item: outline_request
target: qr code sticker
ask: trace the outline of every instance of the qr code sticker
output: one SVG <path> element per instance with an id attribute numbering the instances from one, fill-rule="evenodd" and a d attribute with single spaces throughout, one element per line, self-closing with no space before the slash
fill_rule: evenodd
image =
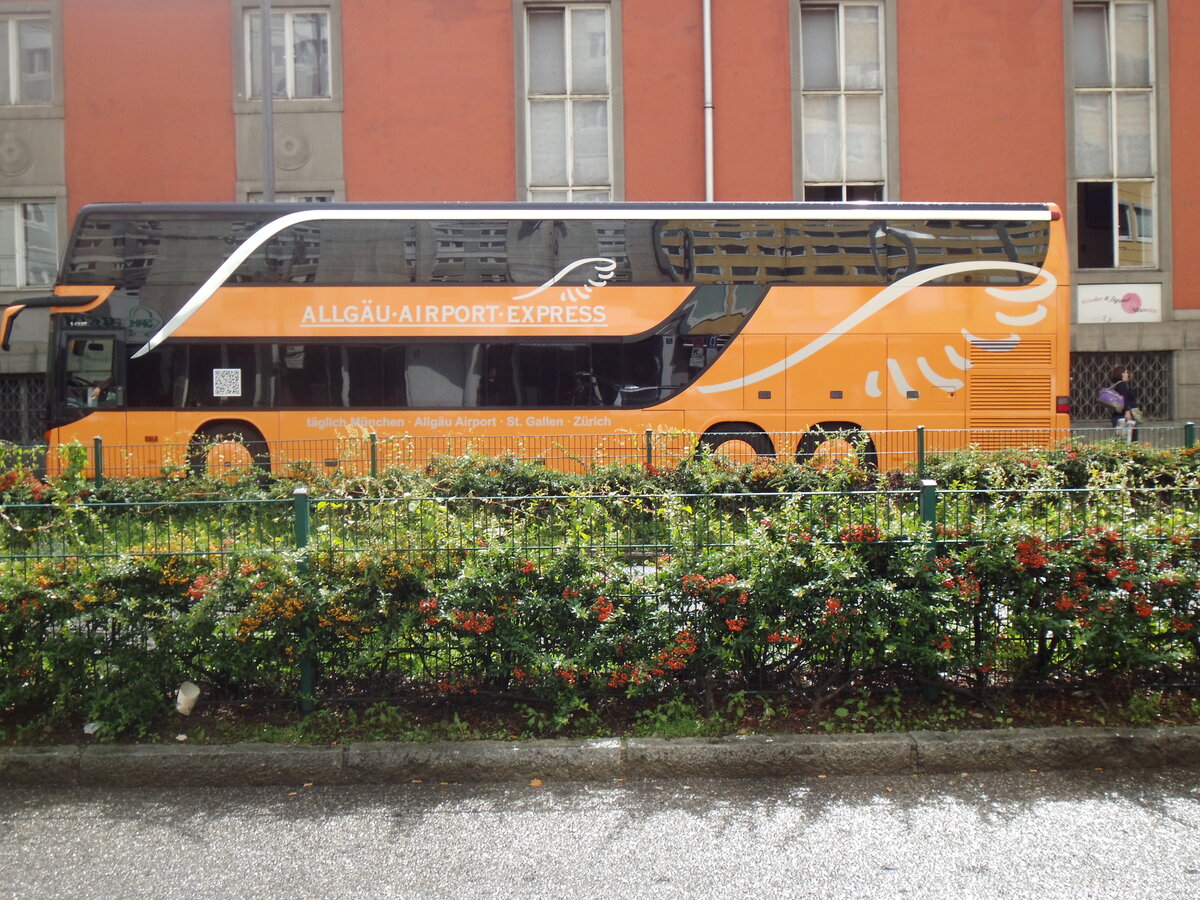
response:
<path id="1" fill-rule="evenodd" d="M 242 370 L 230 368 L 213 369 L 213 382 L 212 393 L 214 397 L 240 397 L 242 393 Z"/>

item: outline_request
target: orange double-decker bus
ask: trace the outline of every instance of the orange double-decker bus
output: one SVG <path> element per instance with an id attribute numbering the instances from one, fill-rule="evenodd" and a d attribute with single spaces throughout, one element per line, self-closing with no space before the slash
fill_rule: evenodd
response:
<path id="1" fill-rule="evenodd" d="M 535 436 L 680 433 L 725 451 L 737 445 L 759 455 L 810 455 L 831 435 L 850 440 L 867 462 L 879 464 L 890 451 L 888 434 L 920 427 L 961 431 L 964 444 L 983 434 L 1013 429 L 1057 435 L 1068 432 L 1069 269 L 1061 216 L 1051 204 L 870 203 L 593 205 L 103 204 L 80 210 L 52 296 L 5 308 L 4 340 L 21 308 L 39 305 L 51 310 L 47 439 L 51 446 L 80 442 L 141 448 L 144 465 L 159 466 L 166 448 L 226 440 L 245 445 L 262 467 L 278 467 L 289 443 L 337 439 L 355 431 L 420 438 L 468 434 L 531 442 Z"/>

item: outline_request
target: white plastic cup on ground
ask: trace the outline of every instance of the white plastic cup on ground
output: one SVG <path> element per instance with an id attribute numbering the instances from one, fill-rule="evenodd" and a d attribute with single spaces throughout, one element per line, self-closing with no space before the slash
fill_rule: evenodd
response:
<path id="1" fill-rule="evenodd" d="M 176 704 L 177 711 L 183 715 L 190 715 L 200 695 L 200 690 L 198 686 L 190 681 L 185 681 L 180 686 L 178 690 Z"/>

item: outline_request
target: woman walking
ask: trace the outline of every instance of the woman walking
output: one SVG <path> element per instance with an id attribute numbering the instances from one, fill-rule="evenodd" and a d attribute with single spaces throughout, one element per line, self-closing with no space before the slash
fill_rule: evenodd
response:
<path id="1" fill-rule="evenodd" d="M 1110 376 L 1113 388 L 1121 397 L 1124 405 L 1120 411 L 1114 411 L 1112 415 L 1112 423 L 1115 430 L 1126 436 L 1127 441 L 1138 441 L 1137 420 L 1135 412 L 1138 408 L 1138 393 L 1130 382 L 1131 374 L 1127 366 L 1116 366 Z"/>

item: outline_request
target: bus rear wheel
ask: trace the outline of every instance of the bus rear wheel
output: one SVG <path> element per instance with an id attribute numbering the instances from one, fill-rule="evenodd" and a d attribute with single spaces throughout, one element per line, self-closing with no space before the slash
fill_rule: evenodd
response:
<path id="1" fill-rule="evenodd" d="M 854 465 L 869 470 L 877 470 L 878 458 L 876 448 L 871 438 L 863 430 L 853 423 L 831 422 L 814 426 L 808 430 L 799 442 L 796 457 L 798 463 L 805 463 L 821 469 L 844 464 Z"/>
<path id="2" fill-rule="evenodd" d="M 266 441 L 258 431 L 250 426 L 239 423 L 211 423 L 198 430 L 191 440 L 189 448 L 189 468 L 194 475 L 234 479 L 250 471 L 265 475 L 270 473 L 270 455 Z"/>
<path id="3" fill-rule="evenodd" d="M 736 463 L 744 463 L 759 458 L 775 457 L 774 445 L 766 434 L 750 425 L 733 424 L 712 429 L 700 437 L 699 446 L 707 449 L 711 454 Z"/>

